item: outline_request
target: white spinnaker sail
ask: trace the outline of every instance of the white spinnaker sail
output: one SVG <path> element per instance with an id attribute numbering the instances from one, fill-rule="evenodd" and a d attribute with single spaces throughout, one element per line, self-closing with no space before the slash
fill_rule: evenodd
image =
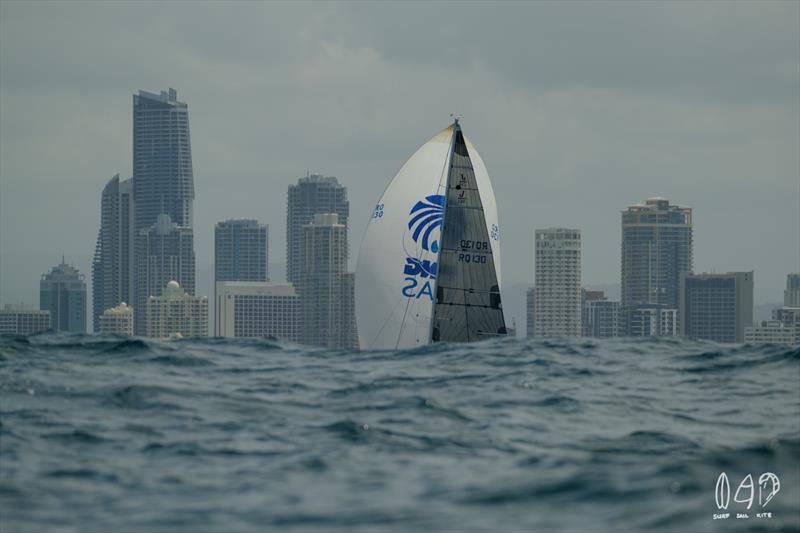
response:
<path id="1" fill-rule="evenodd" d="M 356 272 L 356 312 L 361 349 L 403 349 L 429 344 L 442 218 L 444 211 L 444 194 L 452 147 L 453 129 L 450 125 L 419 148 L 405 163 L 391 182 L 374 208 L 360 248 Z M 483 205 L 499 283 L 500 278 L 499 231 L 495 199 L 484 163 L 469 140 L 465 139 L 472 160 Z"/>

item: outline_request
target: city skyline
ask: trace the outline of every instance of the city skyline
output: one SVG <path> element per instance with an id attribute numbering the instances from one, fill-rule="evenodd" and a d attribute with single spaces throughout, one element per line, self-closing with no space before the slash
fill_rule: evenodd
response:
<path id="1" fill-rule="evenodd" d="M 453 76 L 475 80 L 453 99 L 425 101 L 419 90 L 441 80 L 434 68 L 450 57 L 447 50 L 435 52 L 430 64 L 405 64 L 410 52 L 391 39 L 371 33 L 355 38 L 360 23 L 375 23 L 385 8 L 374 6 L 356 12 L 346 5 L 320 6 L 318 18 L 302 21 L 302 9 L 255 7 L 253 20 L 268 25 L 267 14 L 310 30 L 307 45 L 287 61 L 267 62 L 261 75 L 252 55 L 241 55 L 242 65 L 230 60 L 241 50 L 221 49 L 217 58 L 191 37 L 211 32 L 210 18 L 230 16 L 214 9 L 191 9 L 191 28 L 177 27 L 178 11 L 166 5 L 161 14 L 175 33 L 161 32 L 144 20 L 141 27 L 153 34 L 151 45 L 168 58 L 188 53 L 203 64 L 203 72 L 220 68 L 236 77 L 247 68 L 267 99 L 252 99 L 245 86 L 222 86 L 197 68 L 170 61 L 109 66 L 105 55 L 95 59 L 120 76 L 93 75 L 91 54 L 65 52 L 82 44 L 69 42 L 59 51 L 47 37 L 43 9 L 2 4 L 2 118 L 0 299 L 3 303 L 36 302 L 36 279 L 63 253 L 88 276 L 99 218 L 96 197 L 110 174 L 131 174 L 130 97 L 139 89 L 155 91 L 174 86 L 192 109 L 197 270 L 197 294 L 213 295 L 213 224 L 228 217 L 253 217 L 273 227 L 272 256 L 278 258 L 285 247 L 284 190 L 307 170 L 337 176 L 350 193 L 350 269 L 375 197 L 423 133 L 445 125 L 450 112 L 463 113 L 494 177 L 504 238 L 503 287 L 532 283 L 534 266 L 529 241 L 535 227 L 566 225 L 583 230 L 584 285 L 618 282 L 618 211 L 650 196 L 663 196 L 695 210 L 695 272 L 756 270 L 756 301 L 761 287 L 780 294 L 786 272 L 797 271 L 797 234 L 787 240 L 786 228 L 797 228 L 798 106 L 792 91 L 797 85 L 795 40 L 741 21 L 781 24 L 798 13 L 795 5 L 728 12 L 707 6 L 685 31 L 700 38 L 711 28 L 718 32 L 695 53 L 704 56 L 711 71 L 731 82 L 722 87 L 710 76 L 679 68 L 665 85 L 673 91 L 638 85 L 635 80 L 613 82 L 584 62 L 585 83 L 576 72 L 560 72 L 535 54 L 525 63 L 553 79 L 549 87 L 528 79 L 515 79 L 506 65 L 486 67 L 507 49 L 483 42 L 474 66 L 453 63 Z M 624 10 L 625 20 L 676 27 L 681 16 L 645 6 Z M 725 46 L 737 47 L 743 38 L 750 56 L 776 67 L 766 79 L 751 61 L 733 67 L 718 51 Z M 408 96 L 354 74 L 397 76 L 392 69 L 414 76 Z M 552 25 L 566 24 L 571 7 L 519 7 L 520 13 L 548 15 Z M 90 28 L 77 25 L 68 32 L 85 31 L 104 43 L 102 18 L 114 17 L 102 9 L 89 12 Z M 309 80 L 290 67 L 283 87 L 272 80 L 293 59 L 311 68 Z M 74 215 L 57 221 L 46 214 L 59 212 L 57 205 L 75 205 Z M 672 57 L 658 42 L 646 41 L 655 58 Z M 61 14 L 78 24 L 83 9 L 73 5 Z M 51 72 L 42 52 L 51 53 L 65 65 Z M 38 158 L 32 156 L 35 133 L 48 148 Z M 10 49 L 30 49 L 25 63 L 8 55 Z M 65 69 L 83 73 L 80 85 L 72 85 Z M 295 43 L 296 35 L 278 31 L 271 38 Z M 467 21 L 479 19 L 482 6 L 467 8 Z M 428 12 L 432 21 L 443 21 L 442 10 L 433 5 Z M 324 22 L 351 19 L 341 32 Z M 510 313 L 520 324 L 524 316 L 521 305 Z M 531 49 L 537 38 L 529 36 L 518 44 Z M 25 217 L 35 204 L 43 217 Z M 503 106 L 487 94 L 509 97 Z M 60 84 L 50 83 L 58 73 L 69 80 Z M 342 73 L 325 67 L 324 62 L 343 67 Z M 573 211 L 575 200 L 593 198 Z M 46 84 L 53 98 L 40 98 Z M 36 74 L 22 63 L 41 65 Z M 535 150 L 521 148 L 536 139 Z M 434 33 L 422 25 L 423 38 Z"/>

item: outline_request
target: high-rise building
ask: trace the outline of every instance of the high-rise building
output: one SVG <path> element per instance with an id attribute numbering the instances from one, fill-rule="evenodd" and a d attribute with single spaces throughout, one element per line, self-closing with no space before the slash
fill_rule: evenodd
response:
<path id="1" fill-rule="evenodd" d="M 689 338 L 728 343 L 744 342 L 744 328 L 753 325 L 753 271 L 718 274 L 684 274 L 681 281 L 679 299 L 680 334 Z"/>
<path id="2" fill-rule="evenodd" d="M 178 282 L 173 280 L 166 285 L 161 296 L 150 296 L 147 301 L 146 326 L 146 336 L 158 338 L 183 337 L 206 337 L 208 333 L 208 297 L 198 297 L 190 295 L 179 286 Z"/>
<path id="3" fill-rule="evenodd" d="M 153 226 L 140 230 L 136 240 L 136 298 L 134 304 L 134 324 L 136 335 L 145 335 L 148 320 L 146 314 L 148 309 L 147 304 L 149 296 L 159 296 L 170 281 L 175 280 L 192 296 L 195 291 L 195 258 L 193 244 L 193 232 L 191 228 L 181 226 L 172 222 L 168 214 L 160 214 Z"/>
<path id="4" fill-rule="evenodd" d="M 127 336 L 133 336 L 134 332 L 134 322 L 133 309 L 124 302 L 122 302 L 117 306 L 105 310 L 100 316 L 99 321 L 98 332 L 104 334 L 111 334 Z"/>
<path id="5" fill-rule="evenodd" d="M 43 275 L 40 282 L 40 309 L 50 311 L 51 325 L 53 330 L 81 333 L 86 333 L 87 293 L 84 277 L 76 268 L 67 264 L 62 257 L 62 263 L 53 267 L 49 273 Z"/>
<path id="6" fill-rule="evenodd" d="M 643 204 L 638 204 L 628 207 L 622 214 L 621 281 L 622 305 L 626 318 L 626 326 L 632 326 L 632 314 L 637 307 L 642 306 L 647 310 L 652 303 L 669 309 L 678 309 L 680 282 L 682 275 L 692 272 L 692 208 L 670 205 L 668 200 L 661 198 L 650 198 Z"/>
<path id="7" fill-rule="evenodd" d="M 581 333 L 581 239 L 579 229 L 549 228 L 535 231 L 535 335 L 542 337 L 551 337 L 562 336 L 579 337 Z"/>
<path id="8" fill-rule="evenodd" d="M 340 222 L 337 213 L 316 214 L 312 222 L 302 227 L 301 240 L 302 245 L 299 258 L 302 269 L 295 285 L 300 293 L 303 322 L 302 341 L 307 344 L 337 349 L 357 348 L 358 342 L 354 334 L 355 328 L 353 282 L 352 274 L 346 272 L 348 251 L 347 246 L 347 227 Z"/>
<path id="9" fill-rule="evenodd" d="M 269 336 L 284 340 L 300 342 L 300 299 L 292 285 L 275 285 L 265 282 L 243 281 L 224 281 L 216 283 L 217 335 L 223 337 L 253 338 Z"/>
<path id="10" fill-rule="evenodd" d="M 6 305 L 0 312 L 0 334 L 28 335 L 50 330 L 50 312 L 46 310 L 41 310 L 26 306 L 20 305 Z"/>
<path id="11" fill-rule="evenodd" d="M 341 275 L 340 309 L 342 333 L 340 339 L 340 344 L 342 348 L 359 349 L 359 340 L 355 309 L 355 274 L 352 272 L 346 272 Z"/>
<path id="12" fill-rule="evenodd" d="M 784 307 L 800 307 L 800 273 L 787 274 L 786 288 L 784 292 Z"/>
<path id="13" fill-rule="evenodd" d="M 302 228 L 313 221 L 316 214 L 334 213 L 338 215 L 340 224 L 347 226 L 349 215 L 349 205 L 346 188 L 339 184 L 337 178 L 313 174 L 299 180 L 297 184 L 291 185 L 288 190 L 287 211 L 287 252 L 286 279 L 290 282 L 297 282 L 303 267 L 300 258 L 302 245 L 301 240 Z"/>
<path id="14" fill-rule="evenodd" d="M 268 227 L 255 220 L 247 219 L 233 219 L 219 222 L 215 225 L 215 302 L 219 302 L 216 296 L 216 284 L 223 281 L 239 281 L 268 282 Z M 218 324 L 219 310 L 215 304 L 215 324 Z M 214 333 L 220 335 L 219 329 Z"/>
<path id="15" fill-rule="evenodd" d="M 141 91 L 133 97 L 133 190 L 135 205 L 135 232 L 150 227 L 161 213 L 169 215 L 172 221 L 182 227 L 192 227 L 194 190 L 190 136 L 187 104 L 177 101 L 177 91 L 171 88 L 158 94 Z"/>
<path id="16" fill-rule="evenodd" d="M 101 219 L 92 266 L 93 308 L 93 330 L 98 333 L 100 325 L 100 317 L 104 311 L 126 301 L 133 301 L 133 288 L 134 284 L 133 259 L 134 242 L 133 235 L 133 195 L 131 179 L 120 181 L 118 173 L 106 184 L 101 196 Z"/>
<path id="17" fill-rule="evenodd" d="M 268 281 L 268 227 L 255 220 L 247 219 L 234 219 L 218 222 L 215 227 L 215 282 L 226 281 L 253 281 L 264 282 Z"/>
<path id="18" fill-rule="evenodd" d="M 531 337 L 535 336 L 535 311 L 536 307 L 535 294 L 535 287 L 532 286 L 527 289 L 526 298 L 526 333 L 527 337 Z"/>
<path id="19" fill-rule="evenodd" d="M 171 88 L 158 94 L 141 91 L 133 97 L 133 172 L 132 183 L 134 203 L 134 296 L 135 332 L 143 336 L 147 325 L 147 300 L 149 296 L 159 296 L 169 280 L 177 280 L 191 295 L 195 292 L 195 267 L 193 243 L 193 210 L 194 188 L 188 113 L 188 105 L 177 100 L 177 92 Z"/>
<path id="20" fill-rule="evenodd" d="M 620 302 L 614 301 L 609 301 L 603 291 L 592 291 L 583 289 L 582 292 L 582 337 L 606 338 L 617 337 L 620 335 Z"/>

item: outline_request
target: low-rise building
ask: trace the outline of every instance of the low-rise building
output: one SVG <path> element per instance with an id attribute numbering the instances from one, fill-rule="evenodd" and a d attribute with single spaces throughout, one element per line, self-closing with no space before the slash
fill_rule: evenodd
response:
<path id="1" fill-rule="evenodd" d="M 150 296 L 147 301 L 146 323 L 146 333 L 147 337 L 164 338 L 171 338 L 204 337 L 208 336 L 208 298 L 192 296 L 182 289 L 177 282 L 173 280 L 168 283 L 161 296 Z"/>
<path id="2" fill-rule="evenodd" d="M 794 329 L 786 327 L 781 321 L 775 320 L 769 321 L 762 321 L 760 325 L 747 327 L 745 328 L 744 337 L 745 342 L 750 343 L 763 343 L 776 344 L 790 346 L 794 346 L 796 335 Z"/>
<path id="3" fill-rule="evenodd" d="M 300 341 L 300 299 L 292 284 L 280 285 L 263 282 L 225 281 L 216 283 L 217 332 L 219 336 L 245 338 L 272 337 L 295 342 Z"/>
<path id="4" fill-rule="evenodd" d="M 123 302 L 117 306 L 106 310 L 99 316 L 99 333 L 104 334 L 113 334 L 127 336 L 133 336 L 134 330 L 134 322 L 133 309 Z"/>
<path id="5" fill-rule="evenodd" d="M 11 305 L 7 304 L 0 312 L 0 334 L 28 335 L 41 332 L 46 331 L 51 329 L 51 316 L 49 311 L 37 309 L 31 306 L 17 305 Z"/>

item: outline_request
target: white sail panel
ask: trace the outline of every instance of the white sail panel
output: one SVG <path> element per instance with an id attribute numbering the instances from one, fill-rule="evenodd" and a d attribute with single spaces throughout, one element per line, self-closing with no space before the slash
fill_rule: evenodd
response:
<path id="1" fill-rule="evenodd" d="M 439 244 L 444 208 L 444 190 L 453 134 L 453 126 L 443 130 L 419 148 L 403 166 L 391 182 L 374 209 L 359 251 L 356 275 L 356 310 L 361 349 L 400 349 L 424 345 L 429 342 Z M 492 194 L 491 202 L 493 219 L 496 224 L 496 208 Z"/>
<path id="2" fill-rule="evenodd" d="M 493 257 L 498 285 L 502 291 L 501 271 L 500 242 L 501 234 L 495 197 L 487 169 L 482 159 L 469 138 L 465 134 L 464 139 L 469 152 L 483 207 Z"/>

